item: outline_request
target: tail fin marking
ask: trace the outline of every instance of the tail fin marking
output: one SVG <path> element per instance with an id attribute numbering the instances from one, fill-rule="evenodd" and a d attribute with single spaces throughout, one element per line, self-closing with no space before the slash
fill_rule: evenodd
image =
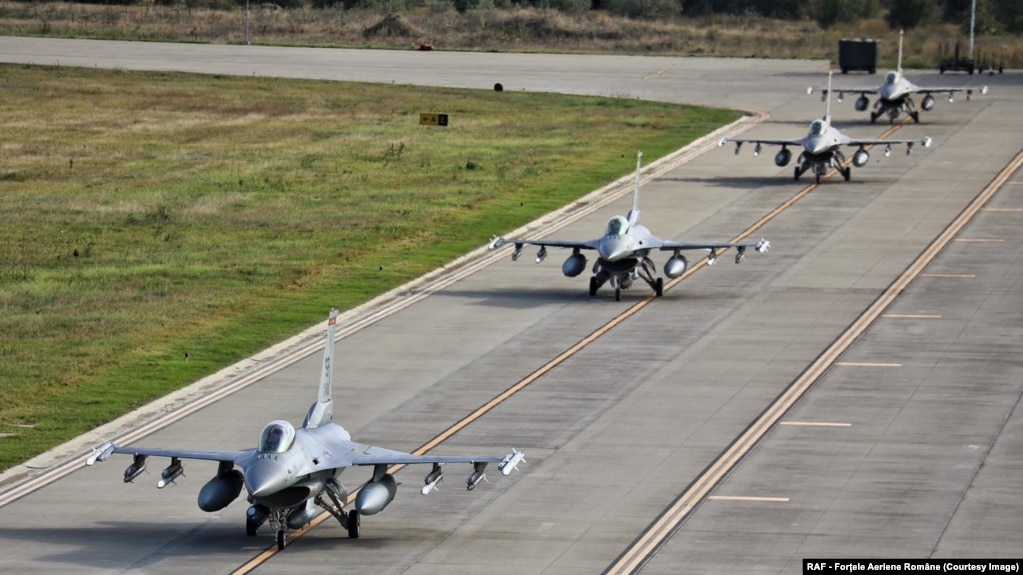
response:
<path id="1" fill-rule="evenodd" d="M 339 314 L 338 310 L 332 309 L 328 319 L 327 332 L 322 367 L 321 377 L 319 387 L 317 401 L 312 404 L 302 427 L 311 428 L 319 427 L 331 422 L 333 417 L 332 400 L 333 366 L 334 354 L 334 342 L 337 318 Z"/>

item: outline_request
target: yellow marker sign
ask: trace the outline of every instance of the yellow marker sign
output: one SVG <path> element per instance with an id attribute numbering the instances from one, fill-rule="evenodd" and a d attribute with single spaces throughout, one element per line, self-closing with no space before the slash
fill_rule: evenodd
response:
<path id="1" fill-rule="evenodd" d="M 425 125 L 440 126 L 444 127 L 448 126 L 448 114 L 422 113 L 420 115 L 420 124 Z"/>

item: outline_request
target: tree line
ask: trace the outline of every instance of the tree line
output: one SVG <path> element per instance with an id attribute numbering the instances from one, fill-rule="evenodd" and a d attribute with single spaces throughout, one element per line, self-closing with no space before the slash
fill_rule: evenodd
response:
<path id="1" fill-rule="evenodd" d="M 330 7 L 384 9 L 395 11 L 443 2 L 449 3 L 460 12 L 483 7 L 510 8 L 525 6 L 579 13 L 590 10 L 601 10 L 625 17 L 650 20 L 725 15 L 760 17 L 788 20 L 813 20 L 824 28 L 882 17 L 892 29 L 908 29 L 936 23 L 956 24 L 968 32 L 972 0 L 249 0 L 254 4 L 274 4 L 284 8 L 325 8 Z M 978 34 L 1023 33 L 1023 11 L 1020 0 L 976 0 L 976 30 Z M 82 3 L 135 5 L 153 2 L 163 5 L 224 8 L 245 4 L 247 0 L 77 0 Z"/>

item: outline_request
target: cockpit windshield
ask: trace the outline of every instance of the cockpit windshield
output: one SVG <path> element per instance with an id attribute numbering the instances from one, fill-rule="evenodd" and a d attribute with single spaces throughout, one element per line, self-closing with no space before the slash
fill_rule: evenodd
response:
<path id="1" fill-rule="evenodd" d="M 294 441 L 296 434 L 294 427 L 288 422 L 281 420 L 277 420 L 266 425 L 262 431 L 260 437 L 258 450 L 261 452 L 282 453 L 288 450 Z"/>
<path id="2" fill-rule="evenodd" d="M 898 80 L 899 76 L 896 71 L 889 71 L 886 76 L 885 81 L 886 84 L 895 84 Z"/>
<path id="3" fill-rule="evenodd" d="M 613 236 L 620 236 L 626 234 L 629 228 L 629 223 L 623 216 L 615 216 L 608 221 L 606 232 L 606 235 Z"/>
<path id="4" fill-rule="evenodd" d="M 814 120 L 810 126 L 810 136 L 819 136 L 823 133 L 824 129 L 824 122 L 821 120 Z"/>

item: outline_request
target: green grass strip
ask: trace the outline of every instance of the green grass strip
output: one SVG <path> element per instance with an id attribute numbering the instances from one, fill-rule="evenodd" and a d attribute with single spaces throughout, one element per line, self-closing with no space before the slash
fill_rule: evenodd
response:
<path id="1" fill-rule="evenodd" d="M 484 244 L 492 234 L 507 232 L 631 171 L 637 148 L 651 161 L 736 118 L 736 112 L 625 99 L 330 82 L 0 65 L 0 303 L 0 434 L 0 469 L 14 465 L 321 321 L 329 307 L 351 308 Z M 449 113 L 449 128 L 419 126 L 420 112 Z"/>

